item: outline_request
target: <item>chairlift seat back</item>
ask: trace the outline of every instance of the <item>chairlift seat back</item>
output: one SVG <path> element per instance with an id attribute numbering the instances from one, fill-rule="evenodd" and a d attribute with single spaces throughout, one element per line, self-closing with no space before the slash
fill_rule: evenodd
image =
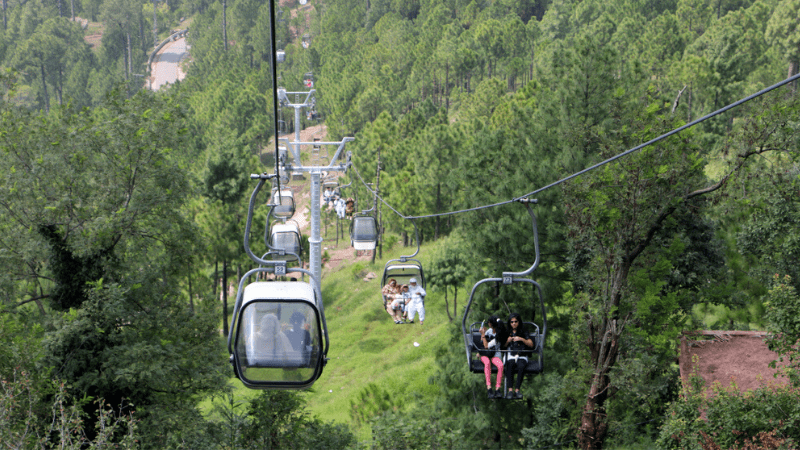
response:
<path id="1" fill-rule="evenodd" d="M 525 371 L 526 374 L 538 374 L 542 372 L 542 362 L 543 354 L 542 347 L 539 345 L 540 341 L 539 326 L 532 322 L 524 322 L 525 327 L 528 331 L 529 335 L 533 342 L 534 347 L 529 350 L 518 352 L 521 356 L 526 356 L 528 361 Z M 484 365 L 479 355 L 478 351 L 484 349 L 481 338 L 478 322 L 471 324 L 471 342 L 469 368 L 472 373 L 484 373 Z M 501 350 L 504 362 L 510 352 L 509 350 Z M 497 367 L 491 364 L 491 369 L 492 373 L 497 373 Z"/>
<path id="2" fill-rule="evenodd" d="M 411 278 L 416 278 L 419 286 L 425 289 L 425 279 L 421 264 L 409 261 L 405 263 L 399 263 L 387 264 L 384 270 L 382 285 L 386 285 L 390 279 L 395 279 L 398 285 L 401 284 L 408 285 Z"/>

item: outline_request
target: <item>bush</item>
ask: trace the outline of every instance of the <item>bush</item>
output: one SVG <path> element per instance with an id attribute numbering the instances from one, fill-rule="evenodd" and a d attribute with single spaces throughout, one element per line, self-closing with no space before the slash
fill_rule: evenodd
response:
<path id="1" fill-rule="evenodd" d="M 754 449 L 795 448 L 800 444 L 800 392 L 797 388 L 768 386 L 743 393 L 734 385 L 726 389 L 718 385 L 713 387 L 714 394 L 708 398 L 702 393 L 702 380 L 694 377 L 684 397 L 671 404 L 657 442 L 659 448 L 676 449 L 750 448 Z"/>

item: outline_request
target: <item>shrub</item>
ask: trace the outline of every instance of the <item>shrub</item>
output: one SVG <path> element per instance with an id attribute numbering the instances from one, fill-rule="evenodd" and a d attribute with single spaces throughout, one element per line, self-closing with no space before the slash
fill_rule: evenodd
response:
<path id="1" fill-rule="evenodd" d="M 743 393 L 734 385 L 724 388 L 718 385 L 713 387 L 713 395 L 707 396 L 701 392 L 702 383 L 695 378 L 683 397 L 670 405 L 665 423 L 661 429 L 657 443 L 659 448 L 678 449 L 749 448 L 753 449 L 796 448 L 800 441 L 800 392 L 797 388 L 768 386 Z"/>

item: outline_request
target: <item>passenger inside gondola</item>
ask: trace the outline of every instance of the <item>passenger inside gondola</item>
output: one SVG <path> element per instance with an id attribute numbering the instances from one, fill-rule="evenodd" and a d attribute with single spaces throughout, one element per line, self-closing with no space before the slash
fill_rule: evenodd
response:
<path id="1" fill-rule="evenodd" d="M 265 314 L 260 321 L 261 327 L 258 333 L 258 342 L 262 344 L 263 348 L 261 352 L 268 360 L 275 362 L 283 362 L 289 360 L 289 353 L 293 350 L 292 345 L 285 333 L 281 329 L 279 320 L 275 314 Z"/>
<path id="2" fill-rule="evenodd" d="M 290 318 L 291 328 L 286 333 L 287 336 L 294 350 L 299 351 L 305 354 L 310 353 L 311 349 L 311 339 L 309 331 L 309 326 L 306 322 L 305 316 L 300 311 L 295 311 Z"/>
<path id="3" fill-rule="evenodd" d="M 502 321 L 496 316 L 492 314 L 487 321 L 488 328 L 482 326 L 480 330 L 483 349 L 479 351 L 481 361 L 483 362 L 485 378 L 488 394 L 488 398 L 492 399 L 497 398 L 503 398 L 502 383 L 504 368 L 501 356 L 501 351 L 503 344 L 507 339 L 508 333 Z M 496 386 L 495 391 L 492 390 L 491 381 L 492 364 L 497 367 Z"/>
<path id="4" fill-rule="evenodd" d="M 506 341 L 506 346 L 509 351 L 506 361 L 505 369 L 508 385 L 507 399 L 521 399 L 522 395 L 520 391 L 521 385 L 529 357 L 533 348 L 533 341 L 527 332 L 523 323 L 521 317 L 518 313 L 512 313 L 509 319 L 509 335 Z M 514 384 L 515 379 L 516 374 L 516 384 Z"/>

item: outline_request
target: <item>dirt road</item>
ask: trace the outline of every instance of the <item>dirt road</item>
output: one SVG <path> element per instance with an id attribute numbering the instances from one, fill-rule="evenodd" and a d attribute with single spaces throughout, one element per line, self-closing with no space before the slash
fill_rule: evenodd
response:
<path id="1" fill-rule="evenodd" d="M 181 67 L 181 62 L 189 56 L 189 47 L 186 43 L 185 36 L 165 45 L 159 52 L 153 61 L 151 69 L 151 90 L 157 90 L 164 86 L 179 80 L 184 79 L 185 74 Z"/>

